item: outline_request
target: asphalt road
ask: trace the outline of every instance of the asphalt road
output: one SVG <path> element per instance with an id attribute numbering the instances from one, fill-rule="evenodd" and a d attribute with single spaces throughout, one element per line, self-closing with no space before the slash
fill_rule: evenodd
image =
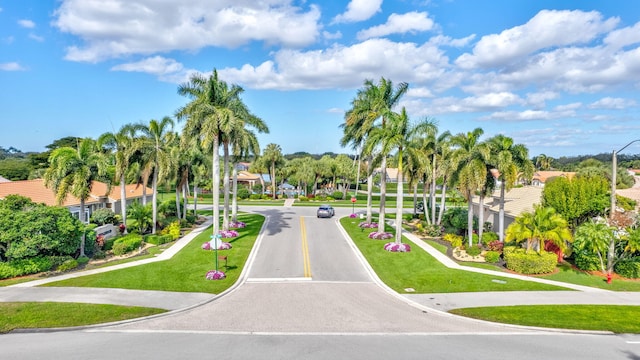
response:
<path id="1" fill-rule="evenodd" d="M 14 333 L 0 336 L 1 359 L 40 359 L 44 358 L 85 359 L 164 359 L 187 358 L 262 359 L 388 359 L 489 359 L 504 358 L 527 359 L 640 359 L 640 336 L 562 332 L 507 326 L 456 317 L 415 303 L 390 291 L 376 282 L 370 271 L 336 224 L 337 217 L 350 213 L 350 209 L 336 209 L 338 215 L 333 219 L 316 219 L 314 208 L 258 208 L 254 209 L 268 216 L 266 228 L 248 268 L 244 283 L 226 295 L 198 307 L 141 320 L 70 331 L 34 333 Z"/>

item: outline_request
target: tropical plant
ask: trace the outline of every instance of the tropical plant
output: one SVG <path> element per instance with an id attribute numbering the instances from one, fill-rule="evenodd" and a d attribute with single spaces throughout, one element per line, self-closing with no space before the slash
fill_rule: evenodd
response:
<path id="1" fill-rule="evenodd" d="M 270 171 L 270 176 L 272 196 L 274 200 L 277 198 L 277 194 L 278 188 L 276 177 L 276 167 L 284 165 L 285 160 L 280 146 L 273 143 L 269 143 L 266 147 L 263 153 L 262 157 L 266 164 L 268 164 Z"/>
<path id="2" fill-rule="evenodd" d="M 589 177 L 577 176 L 571 180 L 564 177 L 557 177 L 548 181 L 545 185 L 542 195 L 542 202 L 545 206 L 552 207 L 568 221 L 571 225 L 574 228 L 591 218 L 604 215 L 609 205 L 610 193 L 609 188 L 609 184 L 605 178 L 601 177 Z"/>
<path id="3" fill-rule="evenodd" d="M 527 252 L 531 251 L 534 247 L 540 254 L 544 249 L 544 242 L 548 241 L 554 244 L 563 251 L 567 249 L 566 243 L 574 241 L 566 220 L 559 214 L 557 214 L 554 208 L 535 205 L 533 212 L 525 212 L 518 216 L 512 224 L 510 224 L 506 231 L 506 241 L 526 242 L 526 248 Z"/>
<path id="4" fill-rule="evenodd" d="M 134 229 L 136 229 L 138 234 L 144 234 L 150 226 L 153 219 L 152 208 L 148 205 L 150 204 L 144 205 L 136 201 L 130 205 L 127 210 Z"/>
<path id="5" fill-rule="evenodd" d="M 94 180 L 101 180 L 108 182 L 107 174 L 106 172 L 108 163 L 106 157 L 96 150 L 96 142 L 89 138 L 81 140 L 76 150 L 70 147 L 63 147 L 55 149 L 51 154 L 49 161 L 50 166 L 46 171 L 44 175 L 44 182 L 46 186 L 52 189 L 56 195 L 56 200 L 59 205 L 66 199 L 69 194 L 74 196 L 80 200 L 80 207 L 79 220 L 84 224 L 89 220 L 85 218 L 85 205 L 86 201 L 90 196 Z M 80 245 L 80 256 L 85 256 L 85 236 L 84 232 L 82 238 Z"/>

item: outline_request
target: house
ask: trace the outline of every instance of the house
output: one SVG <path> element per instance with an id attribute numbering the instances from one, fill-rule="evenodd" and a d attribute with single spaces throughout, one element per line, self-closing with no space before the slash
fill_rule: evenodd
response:
<path id="1" fill-rule="evenodd" d="M 44 185 L 44 181 L 40 179 L 15 181 L 0 183 L 0 199 L 4 199 L 7 196 L 13 194 L 24 196 L 29 198 L 36 203 L 43 203 L 49 206 L 58 206 L 55 193 Z M 114 186 L 109 190 L 107 184 L 95 180 L 92 185 L 91 193 L 89 197 L 85 202 L 85 213 L 87 221 L 95 210 L 102 208 L 108 208 L 113 210 L 117 214 L 121 212 L 120 189 L 119 185 Z M 142 200 L 142 187 L 135 184 L 131 184 L 125 186 L 126 196 L 126 204 L 129 205 L 137 200 Z M 80 200 L 70 195 L 60 205 L 66 207 L 77 218 L 79 218 L 80 210 Z M 147 201 L 151 202 L 152 196 L 152 189 L 148 188 L 146 190 Z"/>
<path id="2" fill-rule="evenodd" d="M 251 173 L 247 171 L 242 170 L 237 172 L 237 180 L 238 184 L 243 184 L 247 185 L 251 190 L 256 183 L 260 183 L 260 175 Z"/>
<path id="3" fill-rule="evenodd" d="M 532 212 L 534 205 L 540 203 L 543 189 L 538 186 L 526 186 L 514 188 L 505 193 L 504 212 L 504 230 L 520 215 L 524 212 Z M 500 194 L 499 190 L 484 199 L 484 216 L 482 223 L 488 222 L 492 224 L 492 231 L 499 232 L 499 216 Z M 472 200 L 473 211 L 475 216 L 479 216 L 479 197 L 474 196 Z"/>
<path id="4" fill-rule="evenodd" d="M 389 183 L 395 183 L 397 182 L 398 170 L 397 168 L 386 168 L 386 182 Z M 377 168 L 374 170 L 374 174 L 380 174 L 382 173 L 381 168 Z M 405 181 L 406 183 L 406 179 L 402 179 Z"/>
<path id="5" fill-rule="evenodd" d="M 560 177 L 565 177 L 570 180 L 577 174 L 574 172 L 552 171 L 536 171 L 533 176 L 532 181 L 533 186 L 543 187 L 546 182 L 552 178 L 562 176 Z"/>
<path id="6" fill-rule="evenodd" d="M 247 162 L 239 162 L 235 164 L 235 168 L 239 171 L 248 171 L 251 164 Z"/>

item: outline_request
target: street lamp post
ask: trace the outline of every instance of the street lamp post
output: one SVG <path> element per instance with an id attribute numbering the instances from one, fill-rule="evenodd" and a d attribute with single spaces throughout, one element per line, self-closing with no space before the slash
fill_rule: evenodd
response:
<path id="1" fill-rule="evenodd" d="M 616 152 L 615 149 L 612 153 L 612 174 L 611 181 L 612 179 L 611 190 L 611 203 L 610 216 L 610 220 L 613 220 L 614 218 L 616 206 L 616 195 L 617 169 L 617 154 L 622 151 L 629 146 L 634 143 L 640 141 L 640 139 L 637 139 L 630 142 Z"/>

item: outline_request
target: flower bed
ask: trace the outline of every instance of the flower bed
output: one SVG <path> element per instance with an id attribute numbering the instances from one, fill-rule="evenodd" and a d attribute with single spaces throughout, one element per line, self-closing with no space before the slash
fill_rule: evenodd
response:
<path id="1" fill-rule="evenodd" d="M 369 223 L 365 222 L 361 222 L 358 226 L 361 228 L 376 228 L 378 227 L 378 223 L 373 222 Z"/>
<path id="2" fill-rule="evenodd" d="M 218 250 L 227 250 L 232 248 L 232 246 L 230 243 L 226 242 L 220 242 L 220 245 L 218 246 Z M 210 250 L 214 249 L 214 248 L 211 243 L 212 242 L 206 242 L 202 244 L 201 248 L 204 250 Z"/>
<path id="3" fill-rule="evenodd" d="M 226 278 L 226 276 L 224 272 L 216 270 L 211 270 L 207 272 L 205 278 L 208 280 L 220 280 Z"/>
<path id="4" fill-rule="evenodd" d="M 372 239 L 382 240 L 389 239 L 393 237 L 393 234 L 386 232 L 380 232 L 374 231 L 369 234 L 368 237 Z"/>
<path id="5" fill-rule="evenodd" d="M 240 234 L 235 230 L 220 230 L 219 233 L 220 234 L 222 238 L 231 238 L 236 237 Z"/>
<path id="6" fill-rule="evenodd" d="M 233 221 L 229 223 L 229 227 L 232 228 L 245 228 L 246 226 L 247 225 L 243 222 L 239 221 Z"/>
<path id="7" fill-rule="evenodd" d="M 410 252 L 411 248 L 409 244 L 392 242 L 390 243 L 385 244 L 384 248 L 386 251 L 393 252 Z"/>

